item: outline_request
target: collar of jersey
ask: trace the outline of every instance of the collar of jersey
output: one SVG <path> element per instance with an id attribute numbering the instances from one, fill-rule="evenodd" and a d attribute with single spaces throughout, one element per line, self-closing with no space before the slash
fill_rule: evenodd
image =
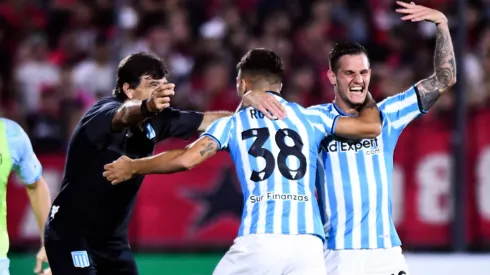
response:
<path id="1" fill-rule="evenodd" d="M 277 92 L 273 91 L 265 91 L 268 93 L 278 96 L 282 98 L 281 94 Z"/>
<path id="2" fill-rule="evenodd" d="M 357 116 L 353 114 L 348 114 L 343 112 L 335 103 L 332 103 L 333 106 L 338 113 L 342 116 Z"/>
<path id="3" fill-rule="evenodd" d="M 272 91 L 265 91 L 268 93 L 273 95 L 277 97 L 277 101 L 278 99 L 280 103 L 287 103 L 287 101 L 282 97 L 280 93 Z"/>

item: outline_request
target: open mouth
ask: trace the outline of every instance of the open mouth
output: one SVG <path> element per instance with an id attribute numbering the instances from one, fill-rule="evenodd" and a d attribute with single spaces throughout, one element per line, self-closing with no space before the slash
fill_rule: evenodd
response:
<path id="1" fill-rule="evenodd" d="M 352 86 L 354 87 L 350 87 L 350 92 L 358 93 L 362 93 L 363 89 L 363 87 L 359 86 Z"/>

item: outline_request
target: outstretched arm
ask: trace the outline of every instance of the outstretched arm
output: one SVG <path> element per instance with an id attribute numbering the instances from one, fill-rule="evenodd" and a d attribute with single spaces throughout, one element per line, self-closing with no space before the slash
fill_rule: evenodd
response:
<path id="1" fill-rule="evenodd" d="M 148 83 L 149 87 L 155 87 L 148 99 L 142 101 L 136 100 L 129 100 L 122 105 L 114 114 L 112 118 L 111 130 L 116 132 L 120 131 L 126 127 L 137 125 L 149 117 L 159 112 L 165 108 L 169 107 L 170 102 L 170 98 L 174 93 L 174 89 L 175 85 L 171 83 L 162 83 L 158 81 L 152 81 Z"/>
<path id="2" fill-rule="evenodd" d="M 367 138 L 374 138 L 378 136 L 381 132 L 381 122 L 379 110 L 372 96 L 368 92 L 365 102 L 359 111 L 359 116 L 355 117 L 339 117 L 334 126 L 334 134 L 340 136 L 348 138 L 358 139 Z"/>
<path id="3" fill-rule="evenodd" d="M 113 184 L 117 184 L 127 180 L 135 175 L 158 174 L 168 174 L 182 171 L 189 170 L 201 163 L 215 154 L 218 150 L 218 146 L 217 141 L 212 138 L 207 136 L 203 136 L 194 143 L 183 149 L 179 149 L 167 151 L 154 156 L 133 160 L 124 156 L 113 162 L 104 166 L 105 170 L 103 176 Z"/>
<path id="4" fill-rule="evenodd" d="M 210 112 L 205 112 L 203 118 L 203 119 L 198 129 L 198 131 L 202 132 L 206 130 L 213 122 L 221 118 L 226 117 L 233 115 L 233 113 L 226 111 L 214 111 Z"/>
<path id="5" fill-rule="evenodd" d="M 410 20 L 414 22 L 425 20 L 435 23 L 437 29 L 436 36 L 436 42 L 434 58 L 434 73 L 429 77 L 420 81 L 416 85 L 419 95 L 419 102 L 423 111 L 427 111 L 435 104 L 442 94 L 456 83 L 456 64 L 454 51 L 447 19 L 445 15 L 439 11 L 419 5 L 405 3 L 398 1 L 396 2 L 404 8 L 396 10 L 400 13 L 406 14 L 401 20 Z"/>

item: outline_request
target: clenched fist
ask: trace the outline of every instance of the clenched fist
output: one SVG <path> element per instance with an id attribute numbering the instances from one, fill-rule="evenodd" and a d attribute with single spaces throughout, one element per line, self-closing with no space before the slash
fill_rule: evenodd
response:
<path id="1" fill-rule="evenodd" d="M 165 83 L 157 87 L 152 91 L 150 96 L 146 102 L 148 110 L 149 111 L 154 113 L 159 112 L 166 108 L 170 107 L 170 97 L 174 95 L 175 94 L 174 90 L 175 86 L 173 83 Z"/>

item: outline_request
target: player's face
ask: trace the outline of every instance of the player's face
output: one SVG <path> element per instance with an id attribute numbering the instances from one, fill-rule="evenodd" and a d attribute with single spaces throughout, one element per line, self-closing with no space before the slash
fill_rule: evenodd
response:
<path id="1" fill-rule="evenodd" d="M 143 100 L 150 97 L 152 91 L 160 85 L 166 83 L 167 83 L 167 79 L 165 77 L 161 79 L 153 79 L 152 77 L 148 76 L 142 76 L 141 79 L 140 84 L 134 89 L 133 94 L 133 99 Z"/>
<path id="2" fill-rule="evenodd" d="M 335 87 L 336 92 L 340 99 L 349 105 L 354 106 L 362 104 L 365 100 L 369 85 L 371 73 L 367 56 L 364 54 L 359 54 L 357 55 L 344 55 L 339 60 L 339 67 L 336 73 L 329 71 L 328 76 L 330 81 Z"/>

